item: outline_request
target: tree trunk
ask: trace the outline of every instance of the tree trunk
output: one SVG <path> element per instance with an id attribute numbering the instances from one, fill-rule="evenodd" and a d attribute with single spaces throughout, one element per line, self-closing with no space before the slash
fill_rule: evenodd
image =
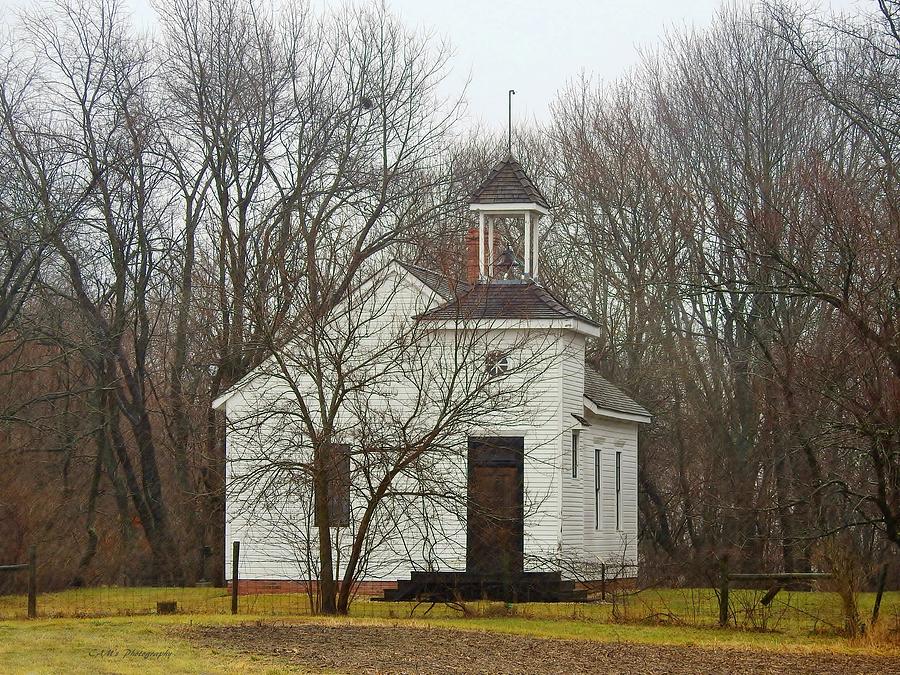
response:
<path id="1" fill-rule="evenodd" d="M 337 587 L 333 564 L 333 549 L 331 539 L 331 528 L 329 524 L 329 501 L 327 497 L 329 487 L 327 465 L 327 451 L 318 446 L 315 450 L 315 473 L 314 478 L 316 522 L 318 533 L 319 575 L 318 585 L 320 601 L 320 612 L 327 615 L 333 615 L 338 613 L 336 600 L 337 594 Z"/>

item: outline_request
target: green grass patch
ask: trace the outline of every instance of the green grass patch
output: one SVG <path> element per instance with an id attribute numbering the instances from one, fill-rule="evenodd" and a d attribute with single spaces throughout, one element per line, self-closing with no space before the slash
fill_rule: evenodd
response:
<path id="1" fill-rule="evenodd" d="M 680 624 L 694 626 L 714 626 L 718 619 L 718 600 L 714 590 L 707 588 L 655 589 L 619 596 L 606 603 L 524 603 L 508 606 L 503 603 L 467 603 L 467 608 L 478 616 L 497 614 L 536 619 L 566 619 L 592 622 Z M 74 589 L 38 595 L 38 612 L 41 617 L 72 618 L 155 614 L 157 601 L 177 601 L 179 614 L 229 614 L 231 605 L 230 593 L 224 588 L 98 587 Z M 765 630 L 827 631 L 831 627 L 842 628 L 841 601 L 836 593 L 781 591 L 769 609 L 761 606 L 762 591 L 732 590 L 731 597 L 732 623 L 748 629 Z M 241 595 L 239 599 L 239 613 L 249 615 L 300 616 L 310 614 L 308 598 L 302 593 Z M 405 618 L 427 612 L 434 618 L 459 617 L 460 611 L 442 604 L 380 603 L 360 597 L 352 605 L 351 615 L 358 617 L 381 618 Z M 27 602 L 24 595 L 0 596 L 0 619 L 25 618 Z M 900 591 L 885 592 L 880 613 L 887 621 L 900 617 Z M 871 615 L 874 593 L 861 593 L 858 598 L 863 618 Z"/>
<path id="2" fill-rule="evenodd" d="M 114 673 L 147 675 L 181 673 L 225 673 L 271 674 L 303 672 L 262 658 L 199 647 L 177 636 L 171 627 L 198 621 L 196 617 L 148 617 L 120 617 L 105 619 L 54 619 L 27 621 L 0 621 L 0 670 L 4 673 L 56 673 L 77 674 Z M 221 621 L 226 617 L 204 616 L 203 623 Z"/>
<path id="3" fill-rule="evenodd" d="M 879 635 L 851 642 L 841 636 L 843 625 L 840 597 L 830 592 L 781 592 L 769 609 L 761 606 L 762 591 L 735 590 L 731 595 L 731 627 L 718 629 L 718 601 L 714 590 L 706 588 L 687 589 L 656 589 L 618 596 L 613 603 L 466 603 L 466 613 L 443 604 L 383 603 L 360 598 L 352 606 L 350 620 L 429 625 L 469 630 L 497 631 L 543 637 L 763 649 L 818 650 L 900 654 L 896 641 L 900 631 L 900 592 L 887 592 L 882 602 Z M 241 621 L 260 618 L 298 620 L 310 616 L 308 598 L 302 594 L 265 594 L 240 596 L 240 615 L 230 616 L 230 593 L 222 588 L 134 588 L 104 587 L 77 589 L 38 595 L 38 614 L 45 620 L 0 623 L 1 656 L 15 665 L 27 664 L 27 654 L 40 654 L 52 672 L 54 645 L 60 644 L 59 626 L 72 631 L 80 656 L 102 644 L 124 644 L 122 635 L 137 640 L 134 649 L 152 652 L 170 642 L 162 628 L 192 621 L 199 623 Z M 24 596 L 0 596 L 0 619 L 25 618 L 26 601 Z M 157 601 L 176 600 L 179 613 L 173 617 L 154 617 Z M 227 655 L 213 655 L 215 659 L 201 669 L 214 672 L 234 670 Z M 874 603 L 874 593 L 859 594 L 860 614 L 868 620 Z M 193 647 L 183 642 L 179 648 L 186 659 L 191 657 Z M 21 635 L 27 638 L 20 649 L 14 646 Z M 148 672 L 135 658 L 134 669 Z M 122 668 L 133 663 L 120 655 Z M 18 633 L 16 638 L 9 641 L 9 630 Z"/>
<path id="4" fill-rule="evenodd" d="M 178 628 L 189 625 L 217 625 L 260 621 L 345 623 L 435 627 L 463 630 L 506 633 L 535 637 L 717 648 L 723 647 L 784 652 L 861 654 L 900 657 L 900 648 L 895 643 L 862 639 L 852 642 L 833 634 L 813 633 L 766 632 L 656 623 L 601 621 L 601 607 L 585 607 L 594 617 L 541 616 L 543 606 L 520 605 L 510 610 L 498 602 L 472 607 L 483 615 L 463 617 L 443 607 L 423 616 L 418 612 L 412 617 L 371 616 L 339 618 L 257 615 L 202 614 L 166 616 L 123 616 L 104 618 L 15 620 L 0 621 L 0 670 L 4 673 L 86 673 L 109 672 L 146 675 L 183 672 L 271 674 L 305 672 L 270 658 L 242 654 L 226 649 L 208 649 L 192 643 L 180 634 Z M 387 609 L 400 610 L 397 605 L 366 603 Z M 530 611 L 526 614 L 519 612 L 524 606 Z"/>

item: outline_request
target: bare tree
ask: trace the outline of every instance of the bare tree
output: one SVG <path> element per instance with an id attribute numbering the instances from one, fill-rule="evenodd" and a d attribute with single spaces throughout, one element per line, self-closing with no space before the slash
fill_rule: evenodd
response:
<path id="1" fill-rule="evenodd" d="M 27 116 L 12 117 L 7 112 L 7 132 L 15 139 L 19 172 L 29 190 L 40 197 L 41 219 L 52 224 L 48 237 L 60 275 L 47 278 L 46 291 L 75 317 L 85 333 L 64 338 L 75 343 L 95 379 L 93 406 L 97 412 L 98 460 L 110 448 L 153 555 L 155 575 L 181 578 L 179 558 L 168 514 L 153 428 L 149 380 L 152 368 L 151 345 L 156 318 L 153 304 L 158 258 L 165 254 L 153 192 L 160 179 L 152 148 L 157 141 L 148 84 L 150 75 L 142 44 L 130 38 L 116 3 L 61 4 L 23 18 L 23 36 L 41 58 L 32 83 L 41 88 L 39 100 L 32 89 Z M 70 194 L 73 189 L 88 196 L 61 220 L 54 193 Z M 67 168 L 63 177 L 54 172 L 53 157 Z M 134 440 L 135 465 L 123 425 Z"/>
<path id="2" fill-rule="evenodd" d="M 889 541 L 900 545 L 900 412 L 895 394 L 900 386 L 900 313 L 900 266 L 896 253 L 900 245 L 897 166 L 900 159 L 900 84 L 900 39 L 897 32 L 898 3 L 880 0 L 875 11 L 866 18 L 825 24 L 777 6 L 770 8 L 775 36 L 789 49 L 792 63 L 806 76 L 806 85 L 813 99 L 827 106 L 842 125 L 833 142 L 845 152 L 842 163 L 815 162 L 799 171 L 803 187 L 799 208 L 779 211 L 777 227 L 787 235 L 777 240 L 769 236 L 747 251 L 762 266 L 775 270 L 783 282 L 761 289 L 779 297 L 801 296 L 815 303 L 832 318 L 843 342 L 831 345 L 848 363 L 839 373 L 821 373 L 824 394 L 840 408 L 823 451 L 840 449 L 854 465 L 865 458 L 868 470 L 861 476 L 855 471 L 824 476 L 849 502 L 859 522 L 875 524 Z"/>
<path id="3" fill-rule="evenodd" d="M 594 351 L 600 365 L 656 406 L 658 424 L 644 440 L 640 470 L 644 534 L 673 558 L 731 554 L 751 563 L 778 558 L 787 569 L 809 567 L 811 541 L 837 528 L 878 528 L 891 540 L 896 501 L 892 439 L 896 437 L 895 384 L 889 349 L 896 340 L 895 191 L 895 49 L 889 20 L 868 25 L 800 25 L 790 12 L 725 10 L 708 32 L 675 35 L 627 79 L 602 89 L 584 80 L 573 83 L 558 104 L 550 131 L 555 158 L 547 164 L 557 191 L 556 238 L 545 248 L 567 263 L 565 275 L 554 279 L 564 294 L 606 328 Z M 862 476 L 880 476 L 870 492 Z"/>

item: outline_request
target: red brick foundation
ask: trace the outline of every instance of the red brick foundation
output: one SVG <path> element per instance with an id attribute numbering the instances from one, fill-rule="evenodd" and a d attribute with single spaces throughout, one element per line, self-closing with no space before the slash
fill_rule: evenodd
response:
<path id="1" fill-rule="evenodd" d="M 305 593 L 315 590 L 317 581 L 276 580 L 243 579 L 239 580 L 239 595 Z M 381 595 L 385 589 L 397 589 L 397 581 L 361 581 L 356 584 L 355 591 L 357 595 L 366 596 L 374 596 Z M 636 587 L 636 578 L 621 578 L 606 580 L 605 585 L 607 592 L 613 592 L 617 590 L 629 590 Z M 602 580 L 576 582 L 576 588 L 588 590 L 598 594 L 603 586 Z M 231 582 L 227 581 L 227 588 L 231 589 Z"/>
<path id="2" fill-rule="evenodd" d="M 241 579 L 239 579 L 238 595 L 271 594 L 298 593 L 306 593 L 315 590 L 317 582 L 313 581 Z M 397 581 L 360 581 L 355 586 L 355 594 L 369 596 L 379 595 L 386 589 L 397 589 Z M 227 587 L 231 589 L 231 582 L 227 581 Z"/>

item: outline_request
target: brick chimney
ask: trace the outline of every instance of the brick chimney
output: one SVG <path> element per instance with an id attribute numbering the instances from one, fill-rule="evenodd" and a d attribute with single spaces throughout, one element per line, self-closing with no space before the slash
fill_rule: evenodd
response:
<path id="1" fill-rule="evenodd" d="M 466 248 L 465 257 L 466 281 L 471 284 L 477 283 L 480 275 L 479 254 L 479 227 L 473 227 L 468 230 L 465 240 Z"/>

